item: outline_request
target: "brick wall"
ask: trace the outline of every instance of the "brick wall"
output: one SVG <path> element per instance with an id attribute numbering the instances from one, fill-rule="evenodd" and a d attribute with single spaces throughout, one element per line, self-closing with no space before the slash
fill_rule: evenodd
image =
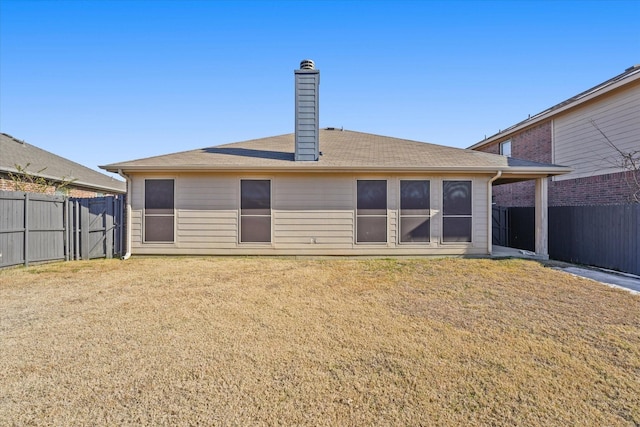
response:
<path id="1" fill-rule="evenodd" d="M 535 181 L 531 180 L 509 184 L 497 185 L 492 188 L 493 201 L 496 205 L 504 207 L 526 207 L 535 206 Z"/>
<path id="2" fill-rule="evenodd" d="M 549 180 L 549 206 L 573 206 L 622 204 L 629 203 L 632 193 L 632 172 L 608 174 L 560 181 Z M 512 157 L 546 163 L 552 163 L 551 142 L 551 122 L 549 121 L 512 136 L 511 141 Z M 535 181 L 526 181 L 512 184 L 506 184 L 493 187 L 493 202 L 500 206 L 507 207 L 530 207 L 535 205 Z M 499 143 L 510 138 L 504 138 L 488 146 L 479 148 L 478 150 L 495 154 L 499 154 Z"/>
<path id="3" fill-rule="evenodd" d="M 552 156 L 551 153 L 551 122 L 545 122 L 508 138 L 504 138 L 492 144 L 478 148 L 478 150 L 495 154 L 500 154 L 500 143 L 505 141 L 511 138 L 511 145 L 512 157 L 520 159 L 524 159 L 544 163 L 551 163 Z"/>
<path id="4" fill-rule="evenodd" d="M 5 176 L 0 175 L 0 191 L 21 191 L 41 193 L 53 195 L 55 192 L 55 188 L 51 186 L 47 187 L 43 192 L 41 186 L 33 184 L 23 184 L 24 189 L 19 189 L 14 181 Z M 114 194 L 97 193 L 96 191 L 75 187 L 67 187 L 65 195 L 70 197 L 87 198 L 97 197 L 105 195 L 112 195 Z"/>
<path id="5" fill-rule="evenodd" d="M 552 163 L 552 142 L 551 121 L 548 121 L 526 130 L 512 137 L 511 140 L 512 157 L 520 159 L 524 159 L 544 163 Z"/>
<path id="6" fill-rule="evenodd" d="M 638 191 L 637 187 L 634 188 L 633 179 L 633 172 L 625 172 L 593 176 L 589 177 L 558 181 L 551 181 L 549 184 L 549 206 L 568 206 L 601 205 L 623 204 L 630 203 L 633 190 Z M 640 183 L 640 171 L 635 172 Z"/>
<path id="7" fill-rule="evenodd" d="M 487 146 L 478 148 L 478 150 L 495 154 L 500 154 L 500 143 L 511 138 L 511 155 L 515 158 L 524 159 L 544 163 L 551 163 L 551 141 L 552 137 L 551 130 L 551 122 L 549 121 L 525 130 L 508 138 L 504 138 Z M 523 207 L 534 206 L 535 202 L 535 181 L 526 181 L 512 184 L 506 184 L 493 187 L 493 202 L 500 206 L 507 207 Z"/>
<path id="8" fill-rule="evenodd" d="M 626 204 L 631 202 L 632 189 L 639 190 L 633 183 L 633 176 L 631 171 L 611 174 L 558 181 L 549 180 L 548 195 L 548 206 L 588 206 L 603 205 Z M 499 206 L 508 207 L 530 207 L 535 206 L 535 181 L 526 181 L 517 183 L 494 186 L 492 190 L 493 196 L 493 202 Z M 636 173 L 640 183 L 640 171 Z"/>

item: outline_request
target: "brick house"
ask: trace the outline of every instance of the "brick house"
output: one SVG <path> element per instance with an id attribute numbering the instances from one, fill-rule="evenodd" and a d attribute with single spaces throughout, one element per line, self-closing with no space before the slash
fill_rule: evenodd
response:
<path id="1" fill-rule="evenodd" d="M 0 191 L 16 191 L 39 192 L 49 194 L 62 194 L 73 197 L 96 197 L 108 195 L 122 194 L 126 192 L 126 183 L 27 143 L 4 133 L 0 133 Z M 41 185 L 26 183 L 22 185 L 18 185 L 15 179 L 11 179 L 11 175 L 20 175 L 20 167 L 33 177 L 39 179 Z M 56 184 L 71 180 L 72 182 L 61 190 L 56 191 Z"/>
<path id="2" fill-rule="evenodd" d="M 616 148 L 625 153 L 640 153 L 640 64 L 629 68 L 623 73 L 537 114 L 473 145 L 470 149 L 538 162 L 564 165 L 572 168 L 574 172 L 549 178 L 548 189 L 548 206 L 574 206 L 627 204 L 640 197 L 640 171 L 633 172 L 620 166 L 621 157 Z M 496 205 L 506 207 L 534 207 L 534 182 L 524 181 L 495 186 L 493 190 L 493 201 Z"/>

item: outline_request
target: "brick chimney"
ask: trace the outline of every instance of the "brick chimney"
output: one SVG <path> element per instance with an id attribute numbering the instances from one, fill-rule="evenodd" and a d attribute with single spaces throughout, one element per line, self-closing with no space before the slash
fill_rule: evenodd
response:
<path id="1" fill-rule="evenodd" d="M 307 59 L 300 62 L 300 69 L 294 71 L 295 81 L 295 161 L 317 161 L 319 157 L 319 102 L 318 98 L 319 92 L 319 82 L 320 78 L 319 71 L 315 69 L 314 61 Z"/>

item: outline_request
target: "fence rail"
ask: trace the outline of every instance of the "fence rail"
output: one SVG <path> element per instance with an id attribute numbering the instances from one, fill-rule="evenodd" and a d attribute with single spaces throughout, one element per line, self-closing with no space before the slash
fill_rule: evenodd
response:
<path id="1" fill-rule="evenodd" d="M 21 192 L 0 192 L 0 267 L 47 261 L 88 259 L 104 257 L 110 258 L 124 253 L 123 238 L 124 196 L 113 196 L 81 199 Z"/>

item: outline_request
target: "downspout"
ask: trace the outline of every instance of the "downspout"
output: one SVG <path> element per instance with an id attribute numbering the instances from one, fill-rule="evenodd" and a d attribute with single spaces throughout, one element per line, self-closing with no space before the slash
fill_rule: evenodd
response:
<path id="1" fill-rule="evenodd" d="M 492 186 L 493 182 L 500 178 L 502 174 L 502 170 L 498 170 L 496 175 L 489 180 L 488 185 L 487 197 L 488 207 L 488 220 L 487 229 L 489 234 L 488 238 L 487 247 L 489 256 L 492 254 Z"/>
<path id="2" fill-rule="evenodd" d="M 118 174 L 125 179 L 127 186 L 126 209 L 126 214 L 127 218 L 126 223 L 126 253 L 120 258 L 123 260 L 127 260 L 131 255 L 131 193 L 131 180 L 129 176 L 123 173 L 121 169 L 118 169 Z"/>

